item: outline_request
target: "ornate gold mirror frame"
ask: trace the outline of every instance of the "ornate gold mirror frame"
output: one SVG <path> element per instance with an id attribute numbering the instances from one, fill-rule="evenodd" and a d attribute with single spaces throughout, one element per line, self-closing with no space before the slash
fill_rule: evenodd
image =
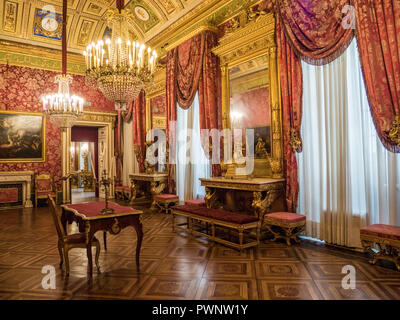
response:
<path id="1" fill-rule="evenodd" d="M 269 158 L 273 178 L 283 178 L 283 160 L 282 147 L 283 143 L 282 128 L 282 115 L 277 57 L 277 49 L 275 33 L 275 19 L 273 13 L 257 12 L 251 11 L 245 11 L 239 16 L 239 20 L 232 28 L 228 29 L 225 35 L 220 39 L 219 45 L 212 50 L 220 58 L 222 81 L 222 101 L 223 123 L 224 128 L 231 128 L 229 70 L 233 67 L 237 66 L 245 62 L 264 55 L 268 55 L 269 69 L 271 118 L 271 154 Z"/>

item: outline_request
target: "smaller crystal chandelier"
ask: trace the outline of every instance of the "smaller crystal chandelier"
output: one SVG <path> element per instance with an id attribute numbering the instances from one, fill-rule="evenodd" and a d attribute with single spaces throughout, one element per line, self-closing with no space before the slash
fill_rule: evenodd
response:
<path id="1" fill-rule="evenodd" d="M 128 28 L 128 23 L 132 18 L 131 12 L 127 9 L 123 9 L 124 1 L 117 1 L 117 9 L 108 11 L 108 26 L 112 31 L 112 36 L 104 41 L 100 39 L 96 45 L 93 41 L 83 53 L 86 61 L 86 79 L 88 83 L 97 86 L 108 100 L 115 102 L 116 110 L 125 110 L 128 102 L 134 101 L 142 89 L 152 81 L 154 72 L 156 67 L 157 53 L 149 47 L 142 43 L 130 39 Z"/>
<path id="2" fill-rule="evenodd" d="M 67 64 L 66 41 L 66 20 L 67 0 L 63 0 L 63 20 L 62 43 L 62 74 L 55 76 L 55 83 L 58 83 L 58 93 L 54 94 L 50 94 L 42 96 L 43 108 L 43 112 L 50 117 L 51 122 L 56 126 L 61 129 L 71 128 L 77 120 L 83 113 L 83 109 L 84 99 L 81 98 L 75 95 L 70 95 L 69 86 L 72 81 L 72 76 L 66 74 Z"/>
<path id="3" fill-rule="evenodd" d="M 69 85 L 72 81 L 72 76 L 64 74 L 55 76 L 55 83 L 58 83 L 58 93 L 46 95 L 42 97 L 43 105 L 43 112 L 49 116 L 51 121 L 55 125 L 59 128 L 71 128 L 76 121 L 83 113 L 83 108 L 84 100 L 76 95 L 70 95 L 69 89 Z"/>

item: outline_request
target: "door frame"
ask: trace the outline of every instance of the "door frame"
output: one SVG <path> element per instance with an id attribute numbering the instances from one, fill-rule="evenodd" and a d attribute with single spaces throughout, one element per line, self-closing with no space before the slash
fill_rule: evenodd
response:
<path id="1" fill-rule="evenodd" d="M 73 125 L 80 126 L 105 127 L 107 131 L 108 141 L 108 149 L 107 156 L 108 172 L 111 172 L 111 165 L 114 154 L 114 132 L 117 116 L 117 112 L 106 112 L 88 111 L 84 111 L 83 116 Z M 66 176 L 71 173 L 69 161 L 70 157 L 71 135 L 71 129 L 69 128 L 61 131 L 62 159 L 62 177 Z M 62 180 L 63 203 L 71 203 L 70 191 L 70 179 Z M 110 193 L 111 197 L 114 193 L 114 185 L 111 184 Z"/>

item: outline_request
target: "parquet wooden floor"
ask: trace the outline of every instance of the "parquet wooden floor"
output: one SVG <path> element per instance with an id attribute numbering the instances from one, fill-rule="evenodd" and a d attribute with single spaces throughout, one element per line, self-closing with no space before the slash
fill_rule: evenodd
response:
<path id="1" fill-rule="evenodd" d="M 129 227 L 116 236 L 108 235 L 108 251 L 102 247 L 100 258 L 101 274 L 95 268 L 92 280 L 87 279 L 87 260 L 85 250 L 77 249 L 70 251 L 70 276 L 66 277 L 58 266 L 57 236 L 48 207 L 44 206 L 36 209 L 0 210 L 0 299 L 174 299 L 227 299 L 231 300 L 260 299 L 396 299 L 400 299 L 400 274 L 390 263 L 371 266 L 365 255 L 315 244 L 304 239 L 300 245 L 288 247 L 283 243 L 263 243 L 258 247 L 239 252 L 218 244 L 213 245 L 201 238 L 191 238 L 185 233 L 173 234 L 169 215 L 146 211 L 143 218 L 144 237 L 141 254 L 141 271 L 137 271 L 134 258 L 137 233 Z M 343 290 L 341 283 L 344 276 L 341 272 L 344 265 L 353 265 L 356 270 L 356 290 Z M 46 265 L 53 265 L 56 269 L 56 289 L 42 289 L 42 267 Z M 73 233 L 77 226 L 72 225 L 69 231 Z M 101 233 L 96 236 L 102 240 Z"/>

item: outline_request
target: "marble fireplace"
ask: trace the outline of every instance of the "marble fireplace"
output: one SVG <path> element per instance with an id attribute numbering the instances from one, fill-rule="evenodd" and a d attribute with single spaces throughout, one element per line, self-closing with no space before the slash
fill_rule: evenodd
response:
<path id="1" fill-rule="evenodd" d="M 17 207 L 21 206 L 27 208 L 32 207 L 31 195 L 32 185 L 32 180 L 34 175 L 33 171 L 15 171 L 11 172 L 0 172 L 0 209 L 12 207 L 16 206 Z"/>

